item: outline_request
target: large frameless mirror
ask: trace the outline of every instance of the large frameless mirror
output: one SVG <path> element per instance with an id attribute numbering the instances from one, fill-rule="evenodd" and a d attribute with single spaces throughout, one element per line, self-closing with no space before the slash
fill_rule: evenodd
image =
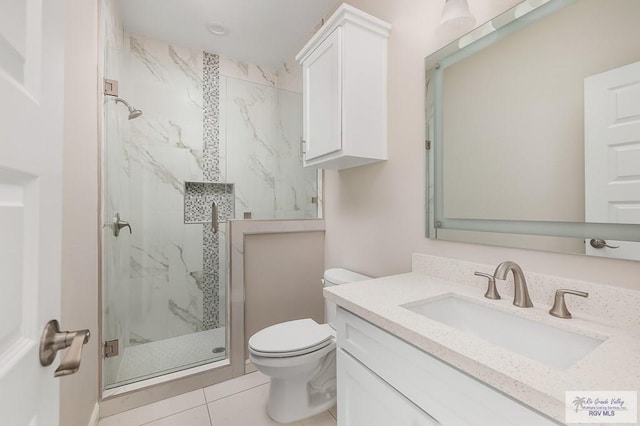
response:
<path id="1" fill-rule="evenodd" d="M 427 237 L 438 239 L 640 260 L 640 24 L 640 2 L 633 0 L 604 1 L 531 0 L 523 2 L 437 52 L 426 59 L 427 115 L 427 138 L 433 143 L 429 155 Z"/>

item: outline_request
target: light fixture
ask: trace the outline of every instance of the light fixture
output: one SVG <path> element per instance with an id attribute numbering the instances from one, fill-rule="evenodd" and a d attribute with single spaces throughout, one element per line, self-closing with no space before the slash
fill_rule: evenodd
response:
<path id="1" fill-rule="evenodd" d="M 227 28 L 222 25 L 214 23 L 207 23 L 205 26 L 208 32 L 209 32 L 214 35 L 218 36 L 222 36 L 227 34 Z"/>
<path id="2" fill-rule="evenodd" d="M 475 18 L 470 12 L 467 0 L 446 0 L 443 9 L 441 20 L 440 22 L 442 27 L 446 27 L 452 31 L 460 33 L 465 32 L 473 28 L 476 22 Z"/>

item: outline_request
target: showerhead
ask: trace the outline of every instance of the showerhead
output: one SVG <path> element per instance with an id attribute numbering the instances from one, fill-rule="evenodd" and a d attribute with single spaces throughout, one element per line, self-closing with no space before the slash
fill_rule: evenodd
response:
<path id="1" fill-rule="evenodd" d="M 129 120 L 134 119 L 142 115 L 143 113 L 141 110 L 129 108 L 129 114 L 128 118 Z"/>
<path id="2" fill-rule="evenodd" d="M 140 110 L 135 108 L 126 101 L 116 96 L 115 101 L 116 103 L 120 102 L 122 103 L 128 108 L 129 114 L 128 118 L 129 120 L 134 119 L 142 115 L 144 113 Z"/>

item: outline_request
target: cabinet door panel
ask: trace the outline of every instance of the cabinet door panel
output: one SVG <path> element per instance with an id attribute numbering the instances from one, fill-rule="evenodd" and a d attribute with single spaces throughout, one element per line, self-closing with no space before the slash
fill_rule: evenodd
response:
<path id="1" fill-rule="evenodd" d="M 306 142 L 306 161 L 338 151 L 342 148 L 341 125 L 341 95 L 342 91 L 341 60 L 341 40 L 342 28 L 337 28 L 318 46 L 303 65 L 304 81 L 304 138 Z"/>
<path id="2" fill-rule="evenodd" d="M 337 340 L 339 349 L 347 354 L 378 376 L 386 383 L 425 412 L 438 419 L 440 423 L 447 425 L 538 426 L 559 424 L 500 392 L 456 369 L 357 316 L 339 307 L 337 313 Z M 340 384 L 341 376 L 337 376 Z"/>
<path id="3" fill-rule="evenodd" d="M 338 350 L 337 359 L 338 379 L 338 426 L 390 426 L 428 426 L 439 425 L 437 421 L 408 400 L 376 375 L 342 350 Z"/>

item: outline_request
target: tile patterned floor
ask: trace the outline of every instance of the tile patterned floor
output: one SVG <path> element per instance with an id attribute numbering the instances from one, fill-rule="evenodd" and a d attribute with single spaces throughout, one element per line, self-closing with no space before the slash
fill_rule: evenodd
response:
<path id="1" fill-rule="evenodd" d="M 266 412 L 266 404 L 268 393 L 268 377 L 258 372 L 254 372 L 232 380 L 144 406 L 112 416 L 101 419 L 98 426 L 250 426 L 276 426 L 280 424 L 269 418 Z M 289 424 L 293 426 L 336 426 L 335 408 L 311 418 Z"/>
<path id="2" fill-rule="evenodd" d="M 226 335 L 224 326 L 219 328 L 191 333 L 185 335 L 127 347 L 122 353 L 122 359 L 114 384 L 122 385 L 143 379 L 158 376 L 170 372 L 211 362 L 225 358 L 225 354 L 212 352 L 217 347 L 224 347 Z"/>

